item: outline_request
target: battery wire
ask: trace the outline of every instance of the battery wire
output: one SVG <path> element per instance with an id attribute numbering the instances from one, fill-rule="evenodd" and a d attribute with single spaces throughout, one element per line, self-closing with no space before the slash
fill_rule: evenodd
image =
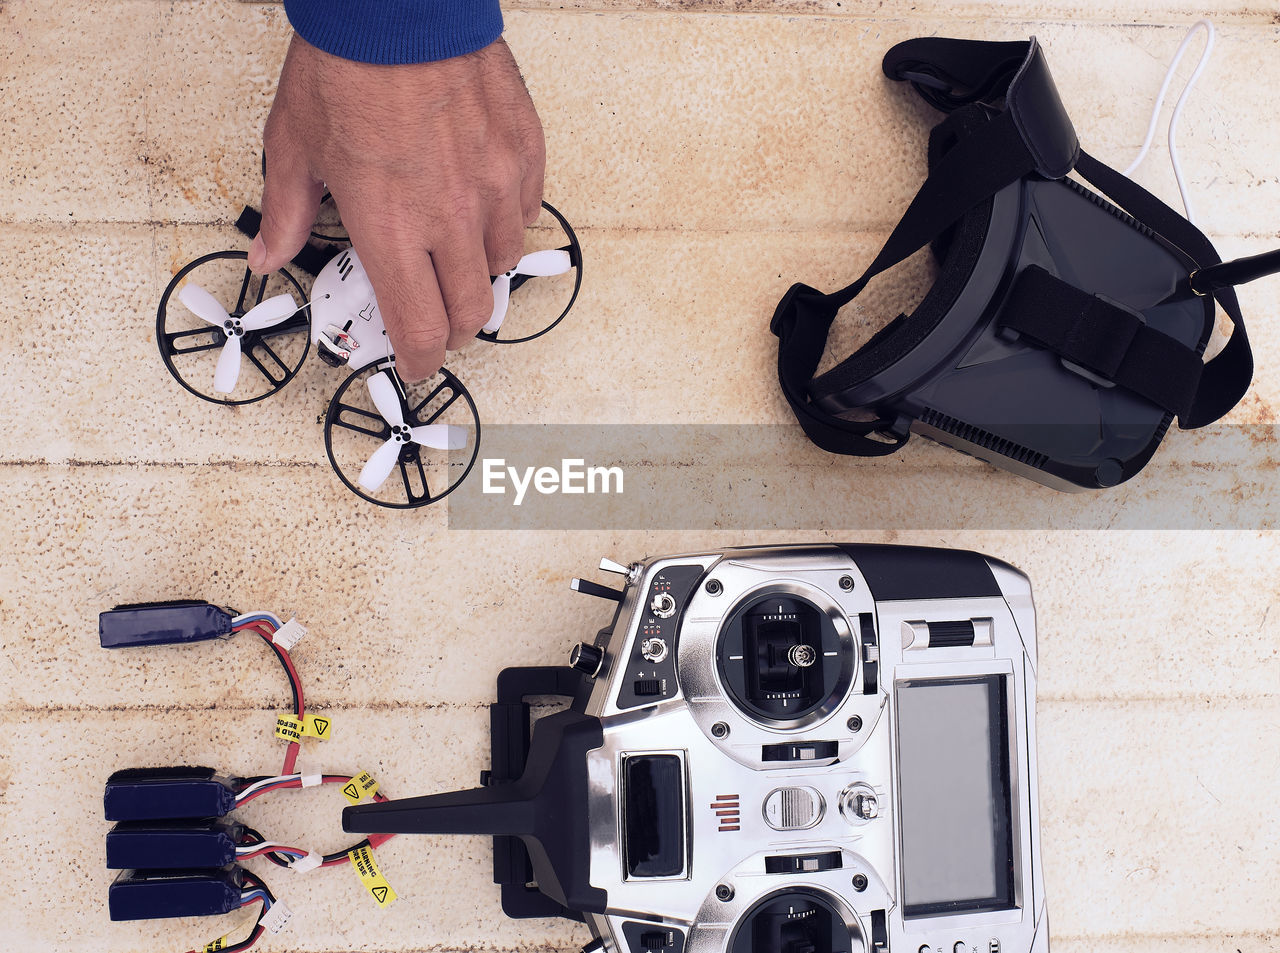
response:
<path id="1" fill-rule="evenodd" d="M 301 682 L 288 651 L 274 641 L 273 635 L 282 625 L 280 619 L 271 612 L 254 612 L 235 617 L 232 621 L 232 632 L 252 631 L 264 640 L 273 651 L 286 673 L 291 689 L 294 713 L 300 722 L 304 715 L 304 704 Z M 281 773 L 285 775 L 293 774 L 300 750 L 300 743 L 295 741 L 288 744 Z"/>
<path id="2" fill-rule="evenodd" d="M 262 907 L 248 936 L 239 942 L 224 947 L 222 953 L 242 953 L 255 945 L 265 931 L 262 925 L 262 918 L 276 901 L 275 896 L 265 882 L 248 870 L 242 870 L 242 880 L 250 885 L 250 889 L 242 891 L 240 904 L 241 908 L 260 901 Z M 193 950 L 188 953 L 198 953 Z"/>
<path id="3" fill-rule="evenodd" d="M 238 848 L 238 856 L 245 858 L 256 856 L 264 856 L 277 866 L 291 867 L 294 860 L 309 853 L 304 849 L 297 847 L 280 847 L 268 841 L 256 830 L 246 829 L 241 848 L 248 848 L 252 851 L 241 855 Z M 283 776 L 245 779 L 246 784 L 236 796 L 236 809 L 267 793 L 288 788 L 301 788 L 303 776 L 299 774 Z M 350 852 L 365 847 L 376 849 L 396 835 L 389 833 L 371 835 L 352 846 L 323 856 L 321 867 L 332 867 L 346 862 Z M 353 780 L 353 775 L 321 775 L 321 783 L 346 785 Z M 374 801 L 383 802 L 388 800 L 380 791 L 373 794 Z"/>

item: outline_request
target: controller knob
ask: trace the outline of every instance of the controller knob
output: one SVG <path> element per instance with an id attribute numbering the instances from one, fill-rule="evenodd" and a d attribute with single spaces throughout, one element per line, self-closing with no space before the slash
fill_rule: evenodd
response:
<path id="1" fill-rule="evenodd" d="M 864 819 L 871 819 L 877 817 L 879 812 L 877 797 L 873 794 L 864 794 L 856 794 L 853 799 L 853 812 L 858 816 Z"/>
<path id="2" fill-rule="evenodd" d="M 799 643 L 792 646 L 787 653 L 787 658 L 791 665 L 800 668 L 809 668 L 817 661 L 817 651 L 810 645 L 803 643 Z"/>
<path id="3" fill-rule="evenodd" d="M 666 659 L 668 652 L 668 648 L 666 642 L 661 638 L 650 638 L 644 640 L 641 644 L 641 654 L 644 659 L 651 663 L 658 663 Z"/>
<path id="4" fill-rule="evenodd" d="M 668 592 L 661 592 L 654 596 L 650 606 L 652 613 L 657 617 L 661 619 L 669 618 L 675 613 L 676 607 L 676 602 L 673 596 Z"/>
<path id="5" fill-rule="evenodd" d="M 604 654 L 602 650 L 596 646 L 585 642 L 581 642 L 570 651 L 569 663 L 572 668 L 585 674 L 591 678 L 595 678 L 600 672 L 603 662 Z"/>
<path id="6" fill-rule="evenodd" d="M 839 807 L 841 813 L 847 821 L 853 824 L 861 824 L 878 817 L 880 812 L 878 797 L 873 789 L 865 783 L 857 783 L 845 789 L 840 796 Z"/>

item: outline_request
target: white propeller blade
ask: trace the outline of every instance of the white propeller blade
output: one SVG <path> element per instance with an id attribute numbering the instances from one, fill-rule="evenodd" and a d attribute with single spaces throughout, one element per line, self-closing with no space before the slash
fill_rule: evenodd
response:
<path id="1" fill-rule="evenodd" d="M 208 323 L 224 328 L 226 322 L 229 318 L 229 314 L 211 294 L 197 284 L 189 282 L 179 292 L 178 296 L 180 301 L 195 315 Z"/>
<path id="2" fill-rule="evenodd" d="M 405 427 L 400 399 L 394 383 L 387 373 L 380 372 L 370 377 L 367 384 L 371 398 L 379 413 L 393 430 L 393 435 L 371 455 L 360 473 L 358 483 L 370 492 L 376 492 L 392 473 L 398 461 L 401 448 L 410 441 L 432 449 L 447 450 L 461 449 L 466 446 L 467 437 L 466 428 L 444 424 L 429 424 L 409 429 Z"/>
<path id="3" fill-rule="evenodd" d="M 392 438 L 379 447 L 371 456 L 363 468 L 357 482 L 369 492 L 376 492 L 391 474 L 397 464 L 402 443 Z"/>
<path id="4" fill-rule="evenodd" d="M 499 330 L 505 318 L 509 306 L 510 288 L 510 277 L 507 273 L 495 278 L 492 282 L 494 302 L 494 307 L 489 321 L 483 326 L 482 330 L 491 333 Z"/>
<path id="5" fill-rule="evenodd" d="M 412 428 L 411 432 L 413 442 L 432 449 L 445 450 L 457 450 L 466 447 L 467 435 L 466 428 L 447 424 L 431 424 Z"/>
<path id="6" fill-rule="evenodd" d="M 398 392 L 390 376 L 384 372 L 378 372 L 368 379 L 367 386 L 375 407 L 382 418 L 393 428 L 404 425 L 403 413 Z"/>
<path id="7" fill-rule="evenodd" d="M 568 271 L 572 266 L 569 252 L 561 249 L 550 249 L 533 252 L 524 256 L 513 271 L 519 274 L 536 277 L 547 277 L 562 274 Z"/>
<path id="8" fill-rule="evenodd" d="M 560 249 L 548 249 L 534 252 L 524 256 L 511 271 L 494 279 L 493 284 L 494 308 L 490 318 L 483 328 L 484 332 L 493 333 L 500 329 L 507 313 L 510 296 L 510 279 L 512 275 L 518 274 L 531 277 L 549 277 L 565 273 L 573 266 L 568 251 Z"/>
<path id="9" fill-rule="evenodd" d="M 216 393 L 229 394 L 234 391 L 240 373 L 242 352 L 240 336 L 231 335 L 227 338 L 223 347 L 216 366 L 213 388 Z"/>
<path id="10" fill-rule="evenodd" d="M 291 316 L 299 309 L 292 295 L 287 293 L 275 296 L 258 304 L 238 320 L 240 333 L 227 325 L 234 320 L 213 295 L 195 283 L 189 282 L 179 291 L 178 298 L 194 315 L 224 331 L 226 339 L 215 370 L 214 392 L 228 394 L 234 391 L 240 371 L 242 355 L 241 333 L 268 328 Z"/>
<path id="11" fill-rule="evenodd" d="M 241 324 L 245 331 L 261 330 L 272 326 L 291 316 L 298 311 L 298 307 L 291 294 L 285 293 L 265 300 L 248 311 L 240 320 Z"/>

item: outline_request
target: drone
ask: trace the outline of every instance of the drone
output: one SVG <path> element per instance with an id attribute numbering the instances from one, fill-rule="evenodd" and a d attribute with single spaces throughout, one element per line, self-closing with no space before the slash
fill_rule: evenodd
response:
<path id="1" fill-rule="evenodd" d="M 456 376 L 443 367 L 427 381 L 407 385 L 395 371 L 395 358 L 366 269 L 339 223 L 313 229 L 311 240 L 287 267 L 263 277 L 250 272 L 245 250 L 225 250 L 203 255 L 179 269 L 163 292 L 157 312 L 156 339 L 164 366 L 184 389 L 205 401 L 232 406 L 254 403 L 276 394 L 297 376 L 311 348 L 326 365 L 350 371 L 334 393 L 322 418 L 328 459 L 339 479 L 360 498 L 383 507 L 406 509 L 428 505 L 448 495 L 468 476 L 478 456 L 481 423 L 472 395 Z M 563 244 L 529 252 L 507 273 L 492 277 L 493 313 L 476 337 L 496 345 L 532 341 L 555 329 L 574 305 L 581 285 L 582 259 L 580 243 L 566 218 L 545 201 L 541 206 L 563 235 Z M 251 238 L 261 226 L 261 214 L 246 206 L 235 226 Z M 303 283 L 312 278 L 309 295 Z"/>

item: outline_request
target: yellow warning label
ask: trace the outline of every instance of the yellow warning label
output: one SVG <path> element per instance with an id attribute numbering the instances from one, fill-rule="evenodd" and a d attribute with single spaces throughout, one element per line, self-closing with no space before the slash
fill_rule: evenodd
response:
<path id="1" fill-rule="evenodd" d="M 302 735 L 306 737 L 312 737 L 322 740 L 328 740 L 331 735 L 331 721 L 326 717 L 316 716 L 308 714 L 304 716 Z"/>
<path id="2" fill-rule="evenodd" d="M 285 714 L 277 717 L 274 734 L 277 738 L 287 742 L 299 742 L 304 735 L 304 723 L 294 715 Z"/>
<path id="3" fill-rule="evenodd" d="M 203 953 L 216 953 L 225 949 L 228 944 L 228 936 L 224 936 L 209 942 L 204 946 Z"/>
<path id="4" fill-rule="evenodd" d="M 348 852 L 349 859 L 361 881 L 380 907 L 387 907 L 396 899 L 396 895 L 380 871 L 374 859 L 372 850 L 366 845 Z"/>
<path id="5" fill-rule="evenodd" d="M 352 780 L 341 789 L 349 802 L 354 805 L 366 798 L 372 798 L 378 789 L 378 783 L 366 770 L 351 779 Z"/>

